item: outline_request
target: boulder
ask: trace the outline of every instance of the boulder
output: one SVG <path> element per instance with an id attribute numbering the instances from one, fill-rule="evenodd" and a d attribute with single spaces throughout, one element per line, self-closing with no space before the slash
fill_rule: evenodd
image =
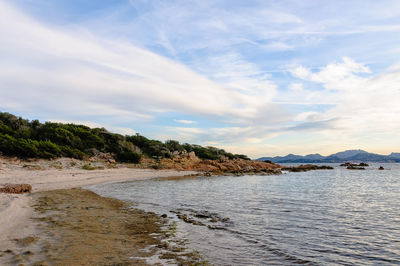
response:
<path id="1" fill-rule="evenodd" d="M 0 187 L 0 192 L 5 193 L 11 193 L 15 194 L 30 193 L 32 190 L 32 186 L 29 184 L 8 184 L 1 188 Z"/>

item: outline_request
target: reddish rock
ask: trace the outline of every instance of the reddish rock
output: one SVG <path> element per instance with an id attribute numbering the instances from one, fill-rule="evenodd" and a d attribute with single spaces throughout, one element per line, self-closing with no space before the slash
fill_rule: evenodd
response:
<path id="1" fill-rule="evenodd" d="M 1 188 L 0 187 L 0 192 L 5 193 L 12 193 L 16 194 L 29 193 L 32 191 L 32 186 L 28 184 L 8 184 Z"/>

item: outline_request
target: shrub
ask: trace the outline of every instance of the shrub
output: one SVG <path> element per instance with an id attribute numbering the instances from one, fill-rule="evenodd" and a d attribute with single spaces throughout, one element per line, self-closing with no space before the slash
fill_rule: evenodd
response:
<path id="1" fill-rule="evenodd" d="M 40 141 L 38 147 L 41 153 L 42 157 L 47 158 L 55 158 L 61 156 L 62 154 L 61 148 L 57 145 L 48 140 L 44 141 Z"/>
<path id="2" fill-rule="evenodd" d="M 25 157 L 48 158 L 52 158 L 64 156 L 80 159 L 88 157 L 88 152 L 93 151 L 116 154 L 116 159 L 122 162 L 138 163 L 141 158 L 141 154 L 154 158 L 171 158 L 174 151 L 180 151 L 195 152 L 199 158 L 213 160 L 218 159 L 224 156 L 231 159 L 238 158 L 249 160 L 248 156 L 229 153 L 224 150 L 213 147 L 203 147 L 199 145 L 181 144 L 177 141 L 173 140 L 168 140 L 164 142 L 147 138 L 138 134 L 131 136 L 123 136 L 119 134 L 110 133 L 105 128 L 90 128 L 83 125 L 67 124 L 47 122 L 43 124 L 36 120 L 30 122 L 14 115 L 0 112 L 0 152 L 5 155 Z"/>
<path id="3" fill-rule="evenodd" d="M 141 156 L 140 154 L 132 151 L 124 151 L 118 154 L 117 155 L 117 160 L 121 162 L 135 163 L 135 164 L 140 162 Z"/>
<path id="4" fill-rule="evenodd" d="M 82 169 L 87 170 L 104 170 L 104 166 L 93 166 L 90 164 L 86 164 L 82 166 Z"/>

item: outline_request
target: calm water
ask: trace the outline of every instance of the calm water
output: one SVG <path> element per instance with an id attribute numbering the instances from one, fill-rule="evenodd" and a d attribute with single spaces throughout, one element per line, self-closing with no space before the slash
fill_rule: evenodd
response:
<path id="1" fill-rule="evenodd" d="M 190 247 L 199 251 L 207 259 L 216 265 L 305 264 L 325 265 L 329 264 L 386 265 L 400 264 L 400 164 L 380 164 L 391 170 L 377 171 L 378 165 L 373 165 L 364 171 L 348 170 L 337 167 L 333 170 L 314 171 L 305 173 L 289 173 L 278 176 L 204 177 L 193 179 L 160 181 L 154 180 L 100 185 L 89 187 L 99 194 L 139 203 L 139 208 L 152 211 L 160 214 L 167 213 L 169 217 L 178 221 L 178 230 L 183 237 L 187 238 Z M 218 230 L 202 226 L 184 223 L 176 218 L 176 214 L 169 211 L 178 211 L 209 225 L 216 226 Z M 218 219 L 214 222 L 202 216 L 198 218 L 196 214 L 206 214 Z"/>

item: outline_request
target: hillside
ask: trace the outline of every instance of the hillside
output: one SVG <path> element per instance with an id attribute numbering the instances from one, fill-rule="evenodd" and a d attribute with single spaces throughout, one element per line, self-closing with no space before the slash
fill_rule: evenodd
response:
<path id="1" fill-rule="evenodd" d="M 16 156 L 22 158 L 48 158 L 66 157 L 82 159 L 97 155 L 100 153 L 107 153 L 116 160 L 122 162 L 138 163 L 143 158 L 151 158 L 159 160 L 167 158 L 173 158 L 176 154 L 193 152 L 199 158 L 205 160 L 215 160 L 221 158 L 250 160 L 246 155 L 234 154 L 225 151 L 214 147 L 203 147 L 199 145 L 191 144 L 186 143 L 182 144 L 174 140 L 163 141 L 149 139 L 139 134 L 128 136 L 112 133 L 103 128 L 92 128 L 82 125 L 69 124 L 48 122 L 42 123 L 37 120 L 30 121 L 5 112 L 0 112 L 0 154 L 8 156 Z"/>

